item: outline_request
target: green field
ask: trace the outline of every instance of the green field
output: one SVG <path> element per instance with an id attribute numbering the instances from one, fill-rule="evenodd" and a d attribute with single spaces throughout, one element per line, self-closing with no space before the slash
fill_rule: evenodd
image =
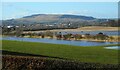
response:
<path id="1" fill-rule="evenodd" d="M 66 45 L 54 44 L 40 43 L 30 42 L 14 41 L 3 40 L 2 43 L 3 43 L 2 48 L 4 50 L 16 52 L 25 53 L 40 55 L 50 56 L 53 57 L 57 57 L 64 58 L 70 60 L 74 60 L 82 62 L 90 62 L 95 63 L 110 64 L 118 64 L 118 50 L 103 49 L 105 48 L 103 46 L 93 47 L 84 47 L 74 46 Z"/>

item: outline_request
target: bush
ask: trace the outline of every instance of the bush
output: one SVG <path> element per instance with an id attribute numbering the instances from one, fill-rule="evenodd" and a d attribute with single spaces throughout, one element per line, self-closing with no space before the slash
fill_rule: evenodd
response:
<path id="1" fill-rule="evenodd" d="M 87 69 L 89 68 L 96 69 L 107 70 L 114 69 L 118 69 L 118 65 L 119 67 L 120 65 L 105 64 L 93 63 L 86 63 L 73 61 L 60 59 L 52 59 L 40 57 L 26 56 L 15 56 L 11 55 L 13 56 L 4 55 L 2 58 L 3 62 L 2 63 L 2 70 L 64 70 L 62 69 L 73 70 Z"/>

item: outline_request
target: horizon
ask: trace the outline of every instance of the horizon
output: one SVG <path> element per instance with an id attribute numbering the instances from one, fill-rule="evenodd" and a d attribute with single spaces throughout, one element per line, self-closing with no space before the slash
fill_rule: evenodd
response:
<path id="1" fill-rule="evenodd" d="M 38 2 L 29 3 L 31 2 L 24 3 L 26 2 L 18 2 L 20 3 L 16 2 L 12 3 L 10 2 L 6 2 L 2 4 L 2 15 L 1 19 L 3 20 L 16 19 L 21 18 L 26 16 L 30 16 L 36 14 L 50 14 L 57 15 L 55 14 L 66 15 L 75 15 L 84 16 L 88 16 L 96 18 L 107 19 L 111 19 L 118 18 L 118 4 L 115 2 L 89 2 L 91 3 L 87 2 L 77 2 L 79 3 L 71 2 L 46 2 L 48 3 L 40 2 L 36 3 Z M 9 14 L 8 12 L 9 10 Z M 106 11 L 103 11 L 104 10 Z"/>
<path id="2" fill-rule="evenodd" d="M 30 16 L 37 15 L 68 15 L 79 16 L 92 17 L 98 19 L 119 19 L 117 18 L 98 18 L 91 16 L 82 15 L 70 14 L 32 14 L 30 15 L 25 16 L 18 18 L 16 18 L 4 19 L 1 20 L 7 20 L 18 19 Z"/>

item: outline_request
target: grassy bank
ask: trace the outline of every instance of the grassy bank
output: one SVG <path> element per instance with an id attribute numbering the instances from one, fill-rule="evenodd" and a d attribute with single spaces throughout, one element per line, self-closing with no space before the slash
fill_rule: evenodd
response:
<path id="1" fill-rule="evenodd" d="M 118 51 L 116 50 L 104 49 L 104 48 L 100 46 L 96 47 L 82 47 L 74 46 L 55 44 L 39 43 L 27 42 L 17 41 L 13 41 L 3 40 L 2 44 L 3 43 L 2 47 L 3 45 L 2 49 L 4 50 L 16 52 L 25 53 L 39 55 L 41 55 L 53 57 L 65 58 L 71 60 L 76 60 L 82 62 L 90 62 L 95 63 L 110 64 L 117 64 L 118 62 Z"/>
<path id="2" fill-rule="evenodd" d="M 118 30 L 120 27 L 111 27 L 97 26 L 85 26 L 87 27 L 82 27 L 75 29 L 54 29 L 49 31 L 55 31 L 59 32 L 63 31 L 67 32 L 68 31 L 72 31 L 74 32 L 77 31 L 75 32 L 80 31 L 118 31 Z M 48 31 L 46 30 L 42 30 L 38 31 L 24 31 L 27 32 L 39 32 Z"/>

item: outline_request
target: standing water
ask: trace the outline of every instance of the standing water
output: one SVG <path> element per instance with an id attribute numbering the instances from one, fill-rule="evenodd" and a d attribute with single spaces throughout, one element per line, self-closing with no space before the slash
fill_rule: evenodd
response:
<path id="1" fill-rule="evenodd" d="M 27 38 L 13 37 L 5 37 L 1 39 L 4 40 L 12 40 L 21 41 L 34 42 L 39 42 L 46 43 L 59 44 L 73 45 L 78 46 L 96 46 L 105 45 L 112 44 L 116 44 L 119 42 L 100 42 L 86 41 L 74 41 L 60 40 L 53 39 L 43 38 Z"/>

